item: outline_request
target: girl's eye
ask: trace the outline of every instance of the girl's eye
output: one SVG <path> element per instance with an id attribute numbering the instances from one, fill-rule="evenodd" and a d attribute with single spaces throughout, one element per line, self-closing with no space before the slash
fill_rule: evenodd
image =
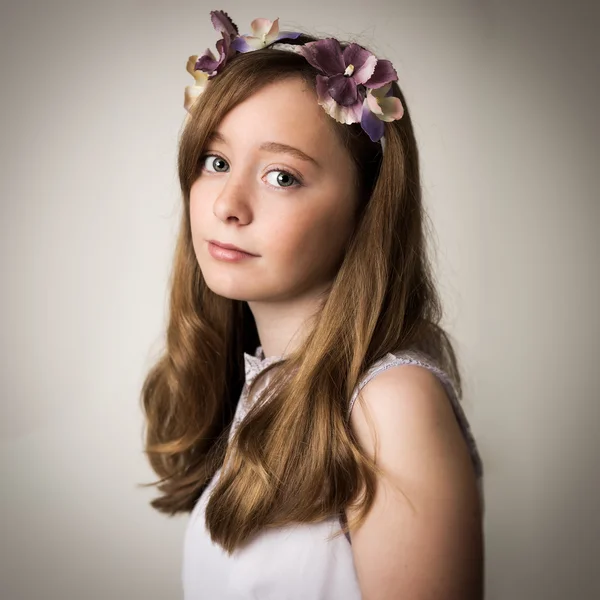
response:
<path id="1" fill-rule="evenodd" d="M 221 157 L 217 155 L 205 155 L 203 162 L 203 167 L 210 172 L 227 172 L 229 169 L 229 167 L 226 160 Z"/>
<path id="2" fill-rule="evenodd" d="M 275 169 L 267 173 L 266 178 L 268 183 L 274 187 L 284 188 L 287 187 L 296 187 L 302 184 L 300 180 L 287 171 Z M 209 172 L 216 173 L 224 173 L 229 171 L 230 167 L 225 159 L 218 155 L 210 154 L 205 154 L 201 160 L 203 169 Z"/>
<path id="3" fill-rule="evenodd" d="M 300 184 L 296 177 L 285 171 L 279 170 L 274 170 L 269 172 L 266 176 L 268 183 L 276 187 L 295 187 L 294 182 L 298 185 Z M 274 174 L 276 174 L 276 177 L 270 177 Z"/>

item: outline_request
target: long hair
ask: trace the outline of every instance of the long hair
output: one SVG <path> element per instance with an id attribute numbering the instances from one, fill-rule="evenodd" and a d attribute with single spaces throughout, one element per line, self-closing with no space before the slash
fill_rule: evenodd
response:
<path id="1" fill-rule="evenodd" d="M 406 101 L 396 81 L 393 88 L 406 110 L 401 120 L 385 123 L 385 151 L 370 140 L 359 124 L 348 125 L 330 121 L 356 165 L 355 180 L 360 196 L 355 225 L 335 277 L 313 320 L 311 329 L 300 348 L 260 372 L 248 390 L 250 397 L 267 373 L 273 371 L 265 393 L 268 401 L 255 402 L 228 444 L 233 415 L 244 384 L 244 351 L 253 354 L 259 342 L 256 326 L 247 303 L 213 294 L 204 280 L 193 249 L 189 212 L 190 190 L 200 171 L 207 140 L 227 112 L 269 83 L 291 77 L 302 77 L 314 91 L 316 71 L 303 57 L 288 51 L 269 48 L 235 55 L 196 101 L 179 140 L 178 169 L 183 201 L 183 210 L 170 281 L 170 308 L 164 353 L 147 374 L 141 394 L 145 418 L 145 451 L 160 481 L 144 485 L 156 485 L 163 495 L 151 501 L 153 508 L 172 515 L 191 510 L 219 467 L 223 469 L 206 506 L 206 525 L 212 539 L 230 553 L 261 530 L 298 522 L 313 523 L 341 514 L 352 503 L 362 509 L 352 524 L 361 525 L 373 501 L 378 465 L 360 447 L 349 425 L 348 410 L 351 394 L 368 367 L 387 353 L 413 348 L 425 353 L 450 374 L 461 396 L 460 374 L 451 341 L 440 325 L 442 313 L 426 248 L 427 218 L 423 211 L 417 146 Z M 305 34 L 296 43 L 316 40 Z"/>

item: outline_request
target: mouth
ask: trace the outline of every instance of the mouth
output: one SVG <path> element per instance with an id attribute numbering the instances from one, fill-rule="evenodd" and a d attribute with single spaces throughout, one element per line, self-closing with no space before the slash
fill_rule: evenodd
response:
<path id="1" fill-rule="evenodd" d="M 228 243 L 224 243 L 217 240 L 211 240 L 208 240 L 209 244 L 228 250 L 230 250 L 245 254 L 251 256 L 258 256 L 244 249 Z"/>
<path id="2" fill-rule="evenodd" d="M 237 249 L 226 248 L 222 246 L 218 245 L 211 241 L 208 241 L 208 251 L 212 257 L 218 260 L 230 262 L 235 262 L 256 257 L 257 256 Z"/>

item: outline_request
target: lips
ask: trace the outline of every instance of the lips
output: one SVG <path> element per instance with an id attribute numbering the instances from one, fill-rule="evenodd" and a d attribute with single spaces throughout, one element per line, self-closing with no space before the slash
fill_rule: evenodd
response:
<path id="1" fill-rule="evenodd" d="M 221 242 L 217 240 L 209 240 L 209 242 L 217 246 L 219 246 L 223 248 L 237 251 L 254 256 L 258 256 L 242 248 L 236 246 L 232 244 Z"/>

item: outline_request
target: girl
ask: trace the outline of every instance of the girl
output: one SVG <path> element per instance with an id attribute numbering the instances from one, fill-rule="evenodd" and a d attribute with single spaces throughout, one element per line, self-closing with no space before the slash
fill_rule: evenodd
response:
<path id="1" fill-rule="evenodd" d="M 462 600 L 483 598 L 482 467 L 480 456 L 461 406 L 460 375 L 450 339 L 440 326 L 441 310 L 427 257 L 417 147 L 407 106 L 392 65 L 360 46 L 278 30 L 278 20 L 255 19 L 251 35 L 242 35 L 226 13 L 214 10 L 210 16 L 220 36 L 217 57 L 210 51 L 187 62 L 197 85 L 186 89 L 185 106 L 189 113 L 180 141 L 178 166 L 184 206 L 171 281 L 170 312 L 165 354 L 148 374 L 142 390 L 146 421 L 146 449 L 162 494 L 151 506 L 165 513 L 191 512 L 186 531 L 182 574 L 185 599 L 391 600 L 395 599 Z"/>

